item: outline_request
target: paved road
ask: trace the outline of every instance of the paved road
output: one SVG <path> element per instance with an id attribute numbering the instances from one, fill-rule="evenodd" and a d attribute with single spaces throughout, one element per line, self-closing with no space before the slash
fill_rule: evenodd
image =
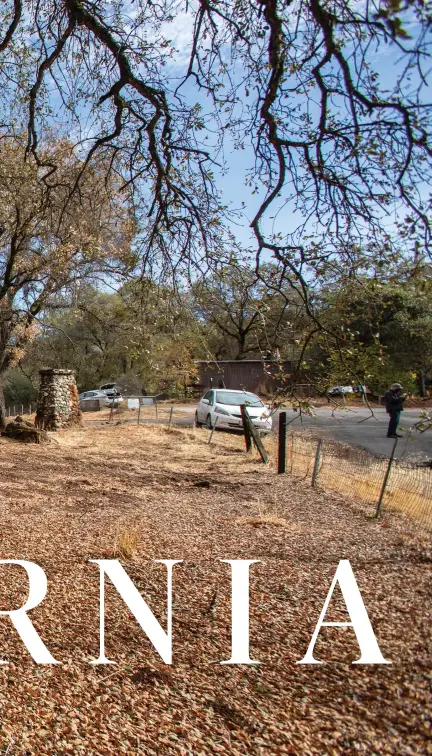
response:
<path id="1" fill-rule="evenodd" d="M 316 418 L 303 415 L 301 419 L 291 408 L 287 408 L 287 421 L 290 422 L 288 429 L 299 430 L 303 428 L 314 429 L 324 436 L 339 441 L 363 447 L 372 453 L 389 457 L 394 441 L 386 437 L 388 422 L 388 416 L 384 408 L 374 409 L 374 417 L 370 416 L 370 411 L 366 408 L 359 408 L 336 411 L 333 415 L 330 408 L 324 407 L 315 409 Z M 432 428 L 422 435 L 416 431 L 411 434 L 399 430 L 405 436 L 398 441 L 396 456 L 418 455 L 424 457 L 432 458 Z M 403 428 L 408 430 L 420 418 L 420 410 L 411 409 L 403 412 L 401 418 L 401 424 Z M 194 407 L 183 405 L 177 409 L 190 413 L 190 417 L 176 420 L 179 425 L 191 425 L 193 421 Z M 276 413 L 273 422 L 274 431 L 277 432 L 278 422 Z"/>
<path id="2" fill-rule="evenodd" d="M 368 408 L 357 408 L 345 411 L 336 411 L 333 416 L 330 408 L 324 407 L 315 410 L 316 418 L 303 415 L 301 419 L 291 408 L 287 408 L 288 430 L 313 429 L 319 432 L 322 436 L 346 443 L 362 447 L 374 454 L 385 456 L 389 456 L 394 442 L 386 437 L 388 421 L 388 416 L 383 408 L 374 409 L 374 417 L 371 417 Z M 396 456 L 417 456 L 432 459 L 432 429 L 423 434 L 416 432 L 410 435 L 406 431 L 398 443 Z M 195 407 L 191 405 L 179 405 L 174 408 L 173 424 L 184 427 L 191 427 L 194 422 Z M 408 429 L 419 419 L 420 410 L 405 410 L 402 416 L 401 423 L 403 428 Z M 273 422 L 273 429 L 277 433 L 278 421 L 276 412 Z M 167 424 L 168 416 L 155 422 Z M 176 411 L 180 411 L 188 416 L 176 417 Z M 142 422 L 153 422 L 156 420 L 143 420 Z M 135 420 L 125 422 L 137 422 Z"/>
<path id="3" fill-rule="evenodd" d="M 316 418 L 305 416 L 300 419 L 292 409 L 287 409 L 287 422 L 297 416 L 288 427 L 292 429 L 311 428 L 317 430 L 322 435 L 342 442 L 360 446 L 375 454 L 389 456 L 393 445 L 393 440 L 386 438 L 388 418 L 384 408 L 374 409 L 374 417 L 371 417 L 368 408 L 357 408 L 346 411 L 336 411 L 332 417 L 331 408 L 320 408 L 315 410 Z M 432 429 L 422 434 L 415 432 L 410 434 L 401 430 L 397 432 L 403 433 L 404 438 L 399 439 L 395 456 L 420 455 L 424 457 L 432 458 Z M 413 424 L 419 420 L 420 410 L 410 410 L 403 411 L 401 418 L 401 426 L 405 429 L 411 428 Z"/>

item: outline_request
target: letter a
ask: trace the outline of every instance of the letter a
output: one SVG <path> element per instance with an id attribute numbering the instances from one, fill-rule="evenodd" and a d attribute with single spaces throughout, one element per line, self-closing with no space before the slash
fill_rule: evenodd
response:
<path id="1" fill-rule="evenodd" d="M 321 626 L 348 626 L 353 627 L 361 652 L 361 657 L 353 664 L 392 664 L 382 656 L 365 607 L 363 600 L 350 564 L 349 560 L 341 560 L 337 569 L 305 657 L 296 664 L 320 664 L 324 663 L 313 658 L 313 651 Z M 351 621 L 349 622 L 325 622 L 324 620 L 335 586 L 338 581 Z"/>
<path id="2" fill-rule="evenodd" d="M 100 568 L 100 654 L 98 659 L 91 662 L 93 664 L 113 664 L 117 663 L 106 658 L 104 639 L 105 635 L 104 618 L 104 579 L 105 573 L 109 577 L 130 610 L 166 664 L 172 664 L 172 571 L 173 565 L 183 560 L 155 560 L 167 565 L 168 574 L 167 623 L 168 629 L 166 634 L 163 629 L 134 585 L 118 560 L 89 560 L 90 562 L 98 564 Z"/>
<path id="3" fill-rule="evenodd" d="M 45 574 L 40 566 L 30 561 L 20 560 L 0 560 L 0 564 L 17 564 L 25 569 L 29 580 L 29 593 L 28 598 L 24 606 L 19 609 L 15 610 L 0 611 L 0 615 L 8 615 L 21 639 L 37 664 L 60 664 L 52 656 L 40 638 L 31 621 L 27 616 L 27 612 L 39 605 L 43 600 L 47 591 L 47 579 Z M 0 661 L 0 664 L 9 664 L 5 661 Z"/>

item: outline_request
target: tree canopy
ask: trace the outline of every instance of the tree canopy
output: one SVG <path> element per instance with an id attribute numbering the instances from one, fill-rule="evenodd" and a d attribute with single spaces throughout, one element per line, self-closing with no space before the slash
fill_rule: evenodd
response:
<path id="1" fill-rule="evenodd" d="M 316 325 L 308 318 L 304 304 L 290 295 L 289 305 L 277 286 L 272 290 L 257 279 L 253 269 L 243 266 L 239 269 L 222 268 L 216 275 L 179 293 L 148 279 L 134 279 L 123 285 L 118 292 L 101 291 L 82 280 L 73 291 L 57 297 L 54 307 L 47 308 L 41 315 L 38 332 L 19 361 L 19 368 L 8 372 L 7 390 L 8 402 L 32 401 L 40 367 L 66 367 L 75 369 L 80 390 L 94 389 L 103 383 L 121 378 L 134 385 L 137 392 L 183 394 L 187 387 L 197 379 L 197 359 L 279 359 L 291 361 L 292 367 L 287 376 L 288 384 L 305 383 L 314 387 L 314 393 L 323 393 L 334 384 L 365 383 L 374 393 L 381 394 L 395 380 L 417 393 L 432 384 L 432 280 L 428 266 L 409 276 L 401 270 L 390 280 L 365 278 L 323 288 L 318 308 L 324 327 L 315 340 L 308 338 Z M 339 333 L 338 343 L 327 335 L 335 331 Z"/>
<path id="2" fill-rule="evenodd" d="M 66 291 L 73 292 L 80 283 L 98 275 L 113 277 L 134 264 L 130 246 L 133 227 L 128 206 L 119 198 L 114 182 L 106 182 L 105 172 L 97 169 L 96 164 L 86 173 L 79 190 L 65 204 L 64 197 L 81 169 L 81 164 L 74 155 L 68 142 L 57 142 L 53 154 L 57 162 L 58 183 L 47 196 L 40 183 L 40 168 L 34 159 L 23 160 L 23 148 L 19 138 L 0 143 L 0 216 L 3 220 L 0 229 L 0 376 L 21 359 L 27 345 L 36 333 L 38 316 L 49 307 L 58 307 L 57 295 Z M 0 426 L 4 420 L 0 395 Z"/>
<path id="3" fill-rule="evenodd" d="M 200 321 L 208 350 L 217 359 L 243 359 L 249 357 L 258 357 L 265 358 L 282 356 L 289 359 L 296 350 L 296 344 L 303 335 L 307 322 L 302 301 L 280 277 L 278 266 L 267 264 L 262 271 L 266 274 L 262 277 L 257 275 L 255 270 L 237 261 L 235 264 L 220 266 L 213 274 L 202 279 L 192 286 L 190 302 L 193 312 Z"/>
<path id="4" fill-rule="evenodd" d="M 360 381 L 371 386 L 375 392 L 381 393 L 396 380 L 403 382 L 405 388 L 424 393 L 426 381 L 432 380 L 432 278 L 430 268 L 426 266 L 414 272 L 408 272 L 401 269 L 394 271 L 392 276 L 354 280 L 347 283 L 334 286 L 322 293 L 323 320 L 327 323 L 331 332 L 338 329 L 341 340 L 336 344 L 327 338 L 324 331 L 318 344 L 311 349 L 311 356 L 316 370 L 317 356 L 321 354 L 321 374 L 325 382 L 333 377 L 335 383 L 352 382 L 354 375 L 358 376 Z"/>
<path id="5" fill-rule="evenodd" d="M 121 175 L 123 188 L 133 188 L 141 221 L 142 259 L 147 263 L 157 256 L 174 269 L 179 261 L 198 264 L 221 253 L 221 220 L 226 214 L 217 178 L 224 169 L 223 147 L 247 150 L 247 182 L 256 196 L 247 207 L 258 260 L 265 252 L 274 256 L 306 300 L 312 277 L 326 265 L 354 269 L 388 257 L 393 242 L 388 223 L 397 212 L 410 255 L 430 254 L 429 203 L 427 185 L 431 178 L 430 107 L 427 98 L 431 13 L 425 0 L 291 0 L 287 2 L 238 0 L 161 0 L 112 0 L 103 4 L 87 0 L 6 0 L 1 7 L 0 74 L 4 125 L 15 112 L 28 128 L 27 151 L 46 171 L 44 179 L 48 187 L 58 182 L 56 157 L 43 152 L 46 134 L 53 124 L 73 135 L 85 168 L 98 153 L 105 155 L 109 169 Z M 176 54 L 172 34 L 180 20 L 190 31 L 181 55 Z M 393 67 L 393 76 L 384 75 L 388 60 Z"/>
<path id="6" fill-rule="evenodd" d="M 103 292 L 84 282 L 78 289 L 74 297 L 65 296 L 58 303 L 58 308 L 47 310 L 40 331 L 28 348 L 26 356 L 20 363 L 20 368 L 33 385 L 37 385 L 40 367 L 66 367 L 75 370 L 80 391 L 97 388 L 102 384 L 123 377 L 134 385 L 137 393 L 183 392 L 196 373 L 194 359 L 201 354 L 203 340 L 199 324 L 188 311 L 178 303 L 172 290 L 147 280 L 132 280 L 120 288 L 119 292 Z"/>

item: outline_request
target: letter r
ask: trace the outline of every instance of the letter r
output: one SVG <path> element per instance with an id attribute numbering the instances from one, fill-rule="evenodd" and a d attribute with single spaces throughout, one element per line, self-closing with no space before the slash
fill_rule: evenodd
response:
<path id="1" fill-rule="evenodd" d="M 0 611 L 0 615 L 8 615 L 21 639 L 37 664 L 60 664 L 52 656 L 40 638 L 31 621 L 27 616 L 27 612 L 39 605 L 45 597 L 47 590 L 47 578 L 42 568 L 33 562 L 22 560 L 0 560 L 0 564 L 15 564 L 23 567 L 26 571 L 29 581 L 29 596 L 24 606 L 16 610 L 4 610 Z M 0 664 L 7 664 L 8 662 L 0 660 Z"/>

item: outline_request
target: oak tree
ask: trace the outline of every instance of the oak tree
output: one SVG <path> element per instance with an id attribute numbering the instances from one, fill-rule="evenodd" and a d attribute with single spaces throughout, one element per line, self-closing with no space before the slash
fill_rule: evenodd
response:
<path id="1" fill-rule="evenodd" d="M 22 141 L 18 138 L 0 143 L 0 377 L 23 356 L 26 346 L 37 332 L 39 313 L 56 304 L 56 298 L 61 292 L 73 290 L 79 282 L 99 275 L 115 277 L 121 269 L 134 264 L 130 246 L 134 227 L 127 202 L 119 198 L 114 181 L 106 182 L 105 172 L 94 164 L 80 183 L 80 188 L 65 203 L 65 197 L 81 169 L 81 163 L 74 155 L 69 142 L 57 141 L 47 147 L 57 163 L 57 185 L 48 194 L 41 183 L 42 168 L 32 156 L 24 162 Z M 4 402 L 2 391 L 0 397 L 0 425 L 4 425 Z"/>
<path id="2" fill-rule="evenodd" d="M 387 221 L 395 214 L 406 220 L 412 255 L 429 254 L 431 240 L 427 184 L 431 177 L 430 107 L 427 88 L 431 33 L 431 12 L 426 0 L 258 0 L 198 0 L 194 4 L 186 0 L 113 0 L 104 4 L 86 0 L 5 0 L 0 10 L 0 78 L 3 124 L 9 124 L 11 111 L 17 113 L 28 128 L 27 153 L 46 170 L 44 180 L 48 188 L 58 182 L 56 156 L 41 153 L 45 135 L 53 122 L 73 136 L 83 159 L 82 170 L 74 179 L 71 193 L 97 154 L 105 154 L 107 167 L 119 173 L 124 187 L 134 187 L 137 211 L 142 217 L 142 259 L 177 269 L 182 262 L 198 266 L 220 254 L 220 220 L 225 211 L 218 192 L 218 163 L 224 170 L 223 145 L 247 151 L 247 182 L 256 196 L 248 210 L 259 262 L 265 252 L 284 264 L 288 278 L 307 303 L 311 281 L 326 265 L 354 271 L 379 258 L 386 261 L 393 242 Z M 187 25 L 190 34 L 181 55 L 177 55 L 172 37 L 179 22 Z M 359 256 L 355 244 L 367 238 L 369 254 Z"/>

